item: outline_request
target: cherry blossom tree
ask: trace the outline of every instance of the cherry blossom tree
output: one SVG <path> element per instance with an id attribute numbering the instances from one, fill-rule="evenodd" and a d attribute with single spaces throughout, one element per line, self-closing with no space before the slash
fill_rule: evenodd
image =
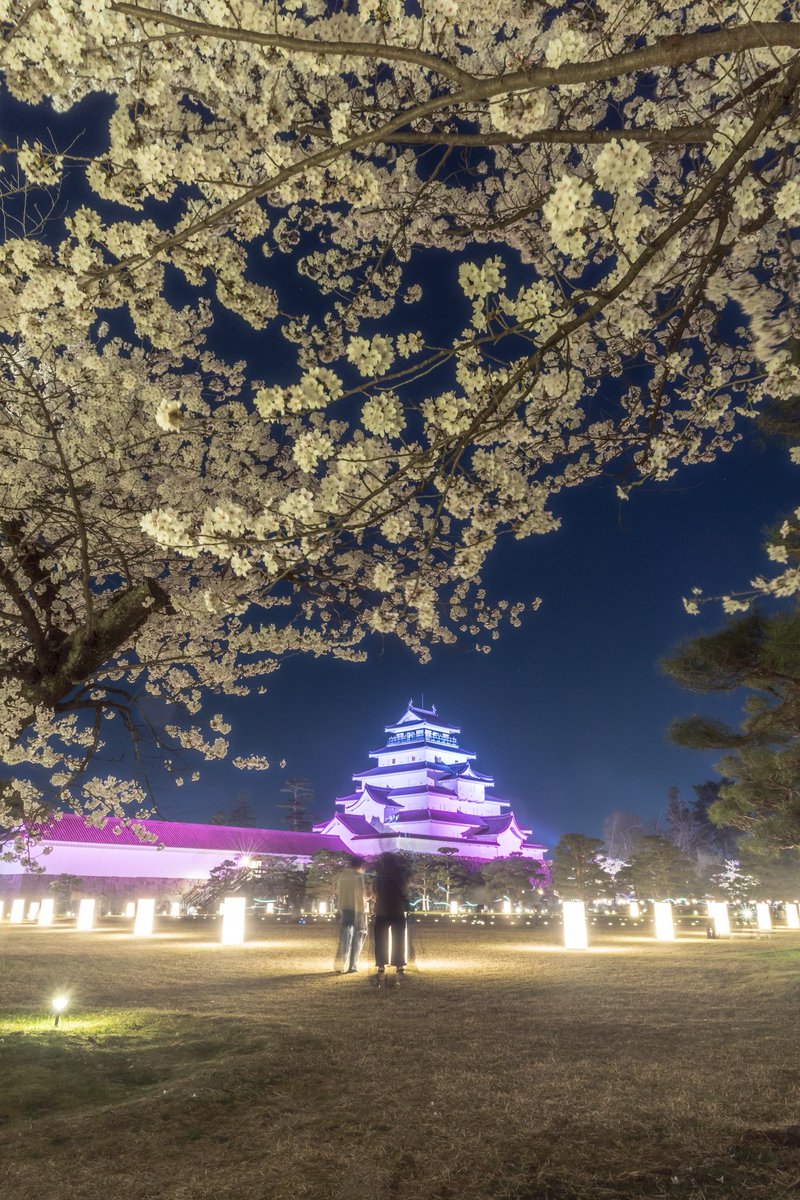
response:
<path id="1" fill-rule="evenodd" d="M 136 695 L 151 693 L 183 714 L 154 732 L 167 754 L 177 745 L 212 758 L 227 751 L 223 719 L 195 720 L 208 694 L 242 694 L 295 650 L 359 656 L 370 633 L 393 633 L 425 656 L 431 644 L 465 636 L 487 651 L 505 618 L 517 623 L 522 610 L 487 603 L 481 571 L 500 534 L 523 538 L 557 528 L 552 497 L 591 478 L 609 477 L 620 494 L 726 451 L 767 401 L 789 401 L 798 391 L 796 234 L 800 223 L 800 182 L 795 169 L 800 30 L 794 5 L 778 0 L 686 0 L 670 13 L 654 0 L 553 4 L 502 0 L 489 11 L 475 0 L 162 0 L 0 0 L 4 85 L 42 132 L 4 145 L 4 240 L 0 250 L 0 519 L 1 738 L 8 825 L 48 808 L 71 807 L 100 816 L 144 801 L 136 786 L 84 774 L 110 716 L 141 737 Z M 280 371 L 227 359 L 213 339 L 214 320 L 224 310 L 285 345 Z M 65 146 L 52 143 L 49 118 L 83 103 L 92 135 Z M 787 566 L 783 592 L 800 585 Z"/>

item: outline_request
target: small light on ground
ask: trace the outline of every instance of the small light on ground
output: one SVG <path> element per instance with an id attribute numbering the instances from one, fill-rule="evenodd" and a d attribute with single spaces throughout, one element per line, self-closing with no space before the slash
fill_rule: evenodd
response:
<path id="1" fill-rule="evenodd" d="M 670 941 L 675 940 L 675 936 L 672 905 L 668 902 L 654 902 L 655 934 L 657 940 Z"/>
<path id="2" fill-rule="evenodd" d="M 66 1008 L 68 1004 L 68 997 L 64 994 L 58 994 L 52 998 L 51 1004 L 54 1014 L 54 1026 L 58 1028 L 61 1014 Z"/>
<path id="3" fill-rule="evenodd" d="M 562 902 L 563 918 L 564 946 L 569 949 L 588 949 L 588 944 L 587 926 L 584 902 L 576 900 Z"/>
<path id="4" fill-rule="evenodd" d="M 226 897 L 221 908 L 222 918 L 221 943 L 229 945 L 244 943 L 245 927 L 246 897 Z"/>
<path id="5" fill-rule="evenodd" d="M 717 937 L 725 937 L 730 936 L 730 924 L 728 908 L 727 904 L 723 902 L 708 902 L 708 915 L 713 920 L 715 933 Z"/>
<path id="6" fill-rule="evenodd" d="M 637 919 L 641 916 L 639 901 L 631 901 L 628 905 L 628 914 L 631 919 Z"/>
<path id="7" fill-rule="evenodd" d="M 170 916 L 174 918 L 180 917 L 181 913 L 181 906 L 179 901 L 173 901 L 170 905 Z"/>
<path id="8" fill-rule="evenodd" d="M 318 902 L 318 911 L 319 915 L 326 915 L 328 911 L 328 903 L 324 900 Z"/>
<path id="9" fill-rule="evenodd" d="M 80 900 L 79 904 L 76 928 L 79 931 L 92 931 L 94 924 L 95 900 L 92 898 L 85 898 Z"/>
<path id="10" fill-rule="evenodd" d="M 135 936 L 150 936 L 153 931 L 155 908 L 155 900 L 151 898 L 146 898 L 137 900 L 135 922 L 133 931 Z"/>

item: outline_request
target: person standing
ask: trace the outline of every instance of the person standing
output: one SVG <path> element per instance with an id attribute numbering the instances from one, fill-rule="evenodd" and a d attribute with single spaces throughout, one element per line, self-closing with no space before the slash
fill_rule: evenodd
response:
<path id="1" fill-rule="evenodd" d="M 405 860 L 398 854 L 386 851 L 377 858 L 374 886 L 374 937 L 378 987 L 383 986 L 386 978 L 386 965 L 395 966 L 398 980 L 403 976 L 406 964 L 408 896 L 409 871 Z"/>
<path id="2" fill-rule="evenodd" d="M 359 857 L 353 857 L 349 866 L 342 870 L 337 879 L 337 905 L 340 915 L 340 937 L 337 958 L 342 973 L 352 973 L 357 971 L 357 963 L 367 934 L 367 895 L 364 876 L 366 861 Z"/>

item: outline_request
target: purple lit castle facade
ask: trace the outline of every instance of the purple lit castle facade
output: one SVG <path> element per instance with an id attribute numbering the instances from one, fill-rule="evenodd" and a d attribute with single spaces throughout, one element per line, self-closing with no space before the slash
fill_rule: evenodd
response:
<path id="1" fill-rule="evenodd" d="M 357 790 L 336 800 L 334 816 L 314 827 L 316 833 L 335 837 L 352 851 L 367 858 L 388 850 L 433 854 L 443 848 L 455 850 L 459 856 L 482 860 L 515 855 L 542 861 L 546 848 L 530 840 L 531 830 L 520 827 L 509 803 L 489 793 L 495 783 L 492 777 L 477 772 L 472 765 L 476 755 L 459 747 L 460 728 L 443 720 L 434 709 L 427 710 L 410 703 L 398 721 L 385 727 L 385 744 L 370 753 L 377 764 L 352 776 Z"/>

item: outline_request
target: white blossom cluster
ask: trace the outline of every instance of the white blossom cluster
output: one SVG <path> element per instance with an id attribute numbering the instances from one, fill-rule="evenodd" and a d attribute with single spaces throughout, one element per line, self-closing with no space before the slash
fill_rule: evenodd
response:
<path id="1" fill-rule="evenodd" d="M 564 174 L 551 191 L 542 209 L 542 213 L 549 226 L 554 245 L 563 254 L 569 257 L 576 257 L 584 253 L 587 241 L 584 230 L 592 198 L 592 189 L 590 184 L 570 174 Z"/>
<path id="2" fill-rule="evenodd" d="M 148 801 L 106 775 L 80 791 L 101 742 L 97 714 L 128 721 L 140 693 L 174 707 L 163 752 L 222 753 L 227 731 L 201 718 L 208 695 L 246 695 L 295 652 L 362 658 L 371 632 L 392 633 L 424 658 L 434 644 L 464 637 L 483 654 L 523 611 L 489 603 L 480 579 L 499 536 L 527 537 L 553 530 L 552 497 L 588 480 L 627 472 L 620 491 L 715 458 L 763 404 L 797 396 L 799 184 L 792 104 L 796 91 L 795 11 L 781 0 L 686 0 L 675 13 L 655 3 L 536 6 L 524 0 L 435 0 L 420 7 L 394 0 L 364 0 L 343 9 L 320 0 L 172 0 L 146 18 L 107 0 L 1 1 L 4 85 L 40 127 L 6 155 L 19 180 L 20 205 L 7 213 L 0 251 L 0 449 L 4 465 L 0 551 L 0 748 L 9 772 L 4 812 L 32 814 L 58 806 L 119 813 Z M 286 350 L 229 366 L 209 353 L 209 326 L 220 305 Z M 97 151 L 52 143 L 47 116 L 112 96 Z M 771 570 L 751 590 L 786 597 L 800 588 L 792 527 L 770 543 Z M 742 316 L 734 335 L 720 318 L 734 306 Z M 174 23 L 186 18 L 205 28 L 189 35 Z M 404 306 L 421 302 L 411 333 Z"/>

